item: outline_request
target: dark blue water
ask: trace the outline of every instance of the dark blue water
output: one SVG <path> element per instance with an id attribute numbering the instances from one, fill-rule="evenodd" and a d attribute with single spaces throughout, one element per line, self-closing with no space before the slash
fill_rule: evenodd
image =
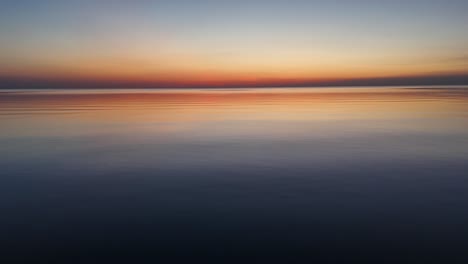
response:
<path id="1" fill-rule="evenodd" d="M 468 256 L 468 87 L 415 87 L 409 88 L 279 89 L 211 90 L 80 90 L 0 91 L 0 242 L 7 262 L 54 263 L 157 263 L 227 262 L 242 263 L 311 263 L 348 263 L 355 260 L 372 260 L 377 263 L 462 263 Z"/>

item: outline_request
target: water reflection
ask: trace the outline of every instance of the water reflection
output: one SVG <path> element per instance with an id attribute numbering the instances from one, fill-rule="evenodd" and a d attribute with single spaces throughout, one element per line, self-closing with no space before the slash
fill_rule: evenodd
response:
<path id="1" fill-rule="evenodd" d="M 128 256 L 231 256 L 303 256 L 312 252 L 327 255 L 335 249 L 342 253 L 361 252 L 405 252 L 421 258 L 428 252 L 461 257 L 467 242 L 468 229 L 465 224 L 468 219 L 465 204 L 467 197 L 466 172 L 468 161 L 468 88 L 426 88 L 266 89 L 220 90 L 77 90 L 6 91 L 0 93 L 0 164 L 2 168 L 0 204 L 6 215 L 0 221 L 1 241 L 18 250 L 46 258 L 56 255 L 66 257 L 70 255 L 112 257 L 118 252 Z"/>

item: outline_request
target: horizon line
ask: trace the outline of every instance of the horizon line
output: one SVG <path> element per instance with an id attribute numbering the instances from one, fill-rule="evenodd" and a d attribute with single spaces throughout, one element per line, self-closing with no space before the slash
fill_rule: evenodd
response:
<path id="1" fill-rule="evenodd" d="M 110 89 L 115 88 L 142 89 L 175 88 L 282 88 L 319 87 L 345 87 L 368 86 L 399 86 L 438 85 L 468 85 L 468 73 L 460 74 L 438 75 L 390 76 L 392 77 L 346 78 L 330 80 L 279 80 L 235 81 L 215 82 L 216 83 L 189 81 L 191 82 L 161 81 L 115 80 L 110 79 L 106 80 L 92 79 L 59 79 L 31 77 L 18 77 L 0 76 L 0 89 Z"/>

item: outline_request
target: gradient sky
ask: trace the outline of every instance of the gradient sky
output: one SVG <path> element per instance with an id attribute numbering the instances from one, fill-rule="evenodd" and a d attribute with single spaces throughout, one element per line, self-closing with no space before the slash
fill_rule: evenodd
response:
<path id="1" fill-rule="evenodd" d="M 428 81 L 441 79 L 468 81 L 468 0 L 390 0 L 386 1 L 368 0 L 247 0 L 227 1 L 223 0 L 111 1 L 98 0 L 64 1 L 12 1 L 1 1 L 0 14 L 0 88 L 13 85 L 90 86 L 217 86 L 284 85 L 309 84 L 345 80 L 406 80 L 419 79 Z"/>

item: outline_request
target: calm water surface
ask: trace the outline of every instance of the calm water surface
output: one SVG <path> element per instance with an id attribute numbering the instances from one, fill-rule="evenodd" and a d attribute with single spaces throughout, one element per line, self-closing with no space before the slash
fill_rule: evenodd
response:
<path id="1" fill-rule="evenodd" d="M 5 250 L 20 260 L 55 260 L 60 263 L 129 260 L 142 262 L 161 257 L 175 260 L 208 257 L 218 261 L 235 260 L 239 263 L 268 263 L 278 259 L 301 260 L 318 256 L 330 262 L 358 255 L 366 257 L 379 256 L 379 263 L 397 256 L 409 260 L 444 261 L 448 258 L 460 260 L 468 256 L 468 87 L 414 87 L 408 88 L 233 89 L 197 90 L 0 90 L 0 242 Z"/>

